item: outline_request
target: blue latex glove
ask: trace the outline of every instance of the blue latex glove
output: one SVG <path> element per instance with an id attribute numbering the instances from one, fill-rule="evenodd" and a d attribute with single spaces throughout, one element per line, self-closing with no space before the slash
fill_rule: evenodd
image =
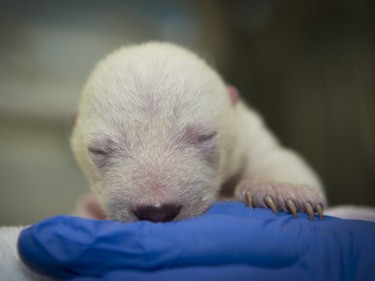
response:
<path id="1" fill-rule="evenodd" d="M 22 231 L 18 245 L 21 258 L 29 267 L 38 272 L 57 279 L 80 280 L 187 280 L 191 281 L 206 280 L 279 280 L 375 280 L 375 223 L 326 217 L 322 222 L 316 217 L 312 223 L 305 214 L 298 214 L 298 219 L 293 219 L 289 214 L 281 213 L 276 216 L 268 209 L 250 208 L 241 203 L 231 202 L 216 203 L 204 216 L 186 220 L 166 223 L 154 223 L 145 221 L 126 224 L 109 221 L 91 220 L 65 216 L 59 216 L 48 219 Z"/>

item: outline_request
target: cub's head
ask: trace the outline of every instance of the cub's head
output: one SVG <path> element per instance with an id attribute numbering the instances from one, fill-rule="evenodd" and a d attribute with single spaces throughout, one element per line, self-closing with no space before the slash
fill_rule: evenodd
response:
<path id="1" fill-rule="evenodd" d="M 109 218 L 120 221 L 133 221 L 137 220 L 166 221 L 201 215 L 216 199 L 222 180 L 222 165 L 226 152 L 223 145 L 228 138 L 224 124 L 228 124 L 233 103 L 225 85 L 220 78 L 206 63 L 190 52 L 174 45 L 165 43 L 150 43 L 124 48 L 112 53 L 97 65 L 84 88 L 79 107 L 71 140 L 73 151 L 80 166 L 89 180 L 92 189 Z"/>

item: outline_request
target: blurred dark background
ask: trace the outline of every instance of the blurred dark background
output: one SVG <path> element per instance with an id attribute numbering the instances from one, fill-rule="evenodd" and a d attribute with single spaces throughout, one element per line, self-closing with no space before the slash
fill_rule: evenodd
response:
<path id="1" fill-rule="evenodd" d="M 173 41 L 196 51 L 218 70 L 227 82 L 237 86 L 246 100 L 263 115 L 270 128 L 276 133 L 284 144 L 300 152 L 320 174 L 325 184 L 331 205 L 344 204 L 357 204 L 375 206 L 375 83 L 375 1 L 313 0 L 309 1 L 283 0 L 212 1 L 208 0 L 163 1 L 141 0 L 136 1 L 86 0 L 44 1 L 0 1 L 0 224 L 27 224 L 58 213 L 69 213 L 79 195 L 87 191 L 87 185 L 70 152 L 69 139 L 71 130 L 70 113 L 75 110 L 83 84 L 96 62 L 106 54 L 123 45 L 153 40 Z"/>

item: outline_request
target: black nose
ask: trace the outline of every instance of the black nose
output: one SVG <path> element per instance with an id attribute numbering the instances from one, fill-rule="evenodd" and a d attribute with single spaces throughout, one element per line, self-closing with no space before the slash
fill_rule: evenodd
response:
<path id="1" fill-rule="evenodd" d="M 157 205 L 142 205 L 137 207 L 134 211 L 134 213 L 139 220 L 146 220 L 156 222 L 164 222 L 171 221 L 178 215 L 180 208 L 181 207 L 175 204 L 159 204 Z"/>

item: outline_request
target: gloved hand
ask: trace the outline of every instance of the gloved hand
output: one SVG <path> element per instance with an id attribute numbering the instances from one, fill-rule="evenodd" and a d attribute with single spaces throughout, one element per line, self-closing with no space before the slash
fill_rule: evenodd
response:
<path id="1" fill-rule="evenodd" d="M 317 217 L 311 222 L 306 214 L 299 213 L 297 219 L 293 219 L 291 215 L 283 213 L 275 215 L 268 209 L 250 208 L 241 203 L 233 202 L 216 203 L 205 215 L 196 218 L 166 223 L 155 223 L 144 221 L 126 224 L 110 221 L 92 220 L 66 216 L 58 216 L 45 220 L 22 231 L 18 244 L 21 259 L 33 270 L 53 278 L 81 281 L 86 280 L 206 280 L 355 280 L 375 280 L 375 223 L 326 217 L 321 222 Z"/>

